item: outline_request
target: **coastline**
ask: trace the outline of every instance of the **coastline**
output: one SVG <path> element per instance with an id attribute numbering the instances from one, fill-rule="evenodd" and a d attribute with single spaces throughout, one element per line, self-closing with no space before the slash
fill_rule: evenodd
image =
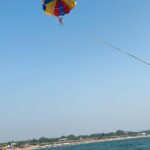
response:
<path id="1" fill-rule="evenodd" d="M 68 141 L 61 143 L 48 144 L 41 146 L 39 145 L 35 146 L 31 145 L 27 147 L 26 146 L 26 150 L 36 150 L 49 148 L 60 147 L 67 146 L 71 146 L 85 144 L 99 143 L 104 142 L 114 141 L 125 140 L 131 139 L 144 138 L 149 138 L 150 136 L 150 135 L 140 135 L 136 136 L 132 136 L 124 137 L 119 137 L 107 138 L 98 140 L 92 139 L 83 140 L 77 141 Z M 14 149 L 17 150 L 22 150 L 24 149 L 16 148 L 18 149 Z"/>

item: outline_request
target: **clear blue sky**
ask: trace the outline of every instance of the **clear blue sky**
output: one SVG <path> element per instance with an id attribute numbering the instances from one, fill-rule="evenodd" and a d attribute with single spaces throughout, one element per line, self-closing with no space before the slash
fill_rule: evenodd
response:
<path id="1" fill-rule="evenodd" d="M 100 37 L 150 62 L 150 0 L 97 0 L 93 2 L 86 0 L 82 0 L 78 1 L 77 7 L 68 15 L 64 17 L 64 28 L 60 27 L 55 17 L 46 17 L 42 9 L 40 0 L 27 0 L 23 1 L 17 0 L 1 0 L 0 3 L 0 103 L 0 142 L 12 140 L 21 140 L 33 138 L 38 138 L 42 136 L 49 137 L 54 137 L 71 134 L 85 134 L 114 131 L 118 129 L 131 130 L 139 130 L 150 129 L 150 108 L 150 67 L 126 56 L 104 45 L 102 45 L 87 36 L 86 33 L 91 33 Z"/>

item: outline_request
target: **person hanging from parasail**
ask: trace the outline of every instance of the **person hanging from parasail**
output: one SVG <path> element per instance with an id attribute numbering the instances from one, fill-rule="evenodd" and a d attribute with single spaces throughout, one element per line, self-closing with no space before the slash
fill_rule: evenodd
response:
<path id="1" fill-rule="evenodd" d="M 46 14 L 46 15 L 50 16 L 54 16 L 58 17 L 58 20 L 61 26 L 63 26 L 63 19 L 62 15 L 63 16 L 70 13 L 71 10 L 75 8 L 76 4 L 76 1 L 74 0 L 42 0 L 43 11 L 44 10 Z"/>

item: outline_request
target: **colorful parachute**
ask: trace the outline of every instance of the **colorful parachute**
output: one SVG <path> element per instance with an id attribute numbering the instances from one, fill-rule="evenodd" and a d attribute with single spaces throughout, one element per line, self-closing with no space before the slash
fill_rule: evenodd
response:
<path id="1" fill-rule="evenodd" d="M 42 5 L 45 12 L 48 16 L 62 16 L 69 13 L 71 9 L 72 10 L 76 5 L 76 1 L 74 0 L 42 0 L 43 4 Z"/>

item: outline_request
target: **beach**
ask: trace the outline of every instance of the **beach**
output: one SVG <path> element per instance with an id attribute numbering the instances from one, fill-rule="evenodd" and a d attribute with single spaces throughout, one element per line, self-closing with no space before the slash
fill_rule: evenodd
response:
<path id="1" fill-rule="evenodd" d="M 137 136 L 133 136 L 123 137 L 119 137 L 105 138 L 100 140 L 90 139 L 83 139 L 75 141 L 67 141 L 67 140 L 62 142 L 61 140 L 61 142 L 57 142 L 50 144 L 46 143 L 48 144 L 38 145 L 29 145 L 25 147 L 19 148 L 15 148 L 14 146 L 13 150 L 31 150 L 40 149 L 51 148 L 58 147 L 71 146 L 78 145 L 94 143 L 99 143 L 113 141 L 126 140 L 131 139 L 146 138 L 150 137 L 150 135 L 139 135 Z"/>

